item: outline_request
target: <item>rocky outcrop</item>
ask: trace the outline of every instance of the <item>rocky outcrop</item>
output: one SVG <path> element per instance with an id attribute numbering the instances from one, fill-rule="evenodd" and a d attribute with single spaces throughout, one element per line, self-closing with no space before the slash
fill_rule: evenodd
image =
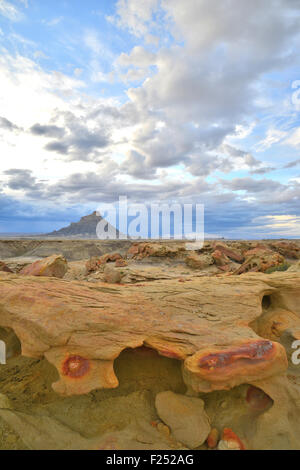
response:
<path id="1" fill-rule="evenodd" d="M 142 242 L 137 242 L 132 244 L 127 253 L 127 258 L 132 259 L 132 258 L 140 260 L 144 258 L 152 257 L 157 258 L 163 258 L 165 257 L 169 258 L 173 258 L 178 256 L 185 251 L 185 247 L 182 243 L 176 244 L 176 242 L 167 243 L 149 242 L 146 243 Z"/>
<path id="2" fill-rule="evenodd" d="M 211 255 L 207 254 L 197 255 L 199 254 L 192 254 L 187 256 L 185 261 L 187 265 L 193 269 L 198 269 L 202 270 L 214 264 L 214 259 Z"/>
<path id="3" fill-rule="evenodd" d="M 22 269 L 20 272 L 21 275 L 32 276 L 41 276 L 52 277 L 63 278 L 67 271 L 68 265 L 66 259 L 61 255 L 53 255 L 41 260 L 36 261 Z"/>
<path id="4" fill-rule="evenodd" d="M 261 299 L 270 292 L 285 297 L 285 284 L 289 284 L 289 291 L 295 300 L 299 297 L 300 278 L 298 274 L 272 275 L 250 275 L 237 278 L 210 278 L 196 279 L 184 284 L 173 281 L 160 281 L 143 285 L 142 291 L 138 285 L 108 287 L 106 283 L 94 285 L 43 278 L 26 278 L 2 273 L 0 285 L 2 295 L 0 301 L 0 326 L 12 328 L 22 343 L 22 353 L 32 357 L 46 357 L 58 370 L 60 379 L 54 388 L 63 394 L 86 393 L 95 388 L 117 387 L 118 381 L 113 369 L 113 361 L 126 348 L 137 348 L 144 345 L 154 349 L 161 355 L 182 361 L 184 379 L 189 389 L 199 392 L 229 389 L 242 383 L 255 381 L 282 373 L 287 367 L 286 349 L 278 342 L 260 337 L 248 326 L 258 320 L 262 312 Z M 294 302 L 293 311 L 300 309 Z M 286 309 L 292 308 L 288 302 Z"/>
<path id="5" fill-rule="evenodd" d="M 8 360 L 8 364 L 0 366 L 0 410 L 0 432 L 9 430 L 12 441 L 17 448 L 90 449 L 172 449 L 196 448 L 249 449 L 299 449 L 299 433 L 300 373 L 291 360 L 293 338 L 300 338 L 300 274 L 287 272 L 270 274 L 252 273 L 239 276 L 190 278 L 189 282 L 167 279 L 140 284 L 126 285 L 100 282 L 68 281 L 56 278 L 24 276 L 1 272 L 0 277 L 0 339 L 8 344 L 22 344 Z M 121 269 L 108 262 L 106 268 Z"/>
<path id="6" fill-rule="evenodd" d="M 99 269 L 101 265 L 104 265 L 109 262 L 114 262 L 118 260 L 123 260 L 122 256 L 118 253 L 110 253 L 103 255 L 100 257 L 93 257 L 86 262 L 86 270 L 87 274 L 92 273 L 90 272 L 95 272 Z"/>
<path id="7" fill-rule="evenodd" d="M 300 246 L 296 242 L 288 241 L 277 241 L 279 242 L 274 242 L 270 243 L 270 248 L 277 252 L 283 256 L 288 259 L 300 259 Z"/>
<path id="8" fill-rule="evenodd" d="M 256 248 L 245 253 L 246 258 L 245 262 L 232 273 L 236 275 L 241 274 L 247 272 L 265 272 L 273 268 L 279 267 L 284 264 L 285 260 L 283 256 L 277 253 L 270 250 L 265 250 L 260 248 Z"/>
<path id="9" fill-rule="evenodd" d="M 227 244 L 220 242 L 215 242 L 213 246 L 214 250 L 220 251 L 222 253 L 233 261 L 240 263 L 242 263 L 245 259 L 241 252 L 237 249 L 230 248 Z"/>

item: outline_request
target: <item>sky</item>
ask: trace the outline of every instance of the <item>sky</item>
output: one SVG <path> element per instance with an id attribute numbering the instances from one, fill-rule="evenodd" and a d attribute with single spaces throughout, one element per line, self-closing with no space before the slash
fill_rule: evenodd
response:
<path id="1" fill-rule="evenodd" d="M 61 227 L 97 209 L 100 204 L 117 201 L 120 195 L 133 202 L 197 203 L 205 205 L 205 234 L 233 238 L 300 238 L 300 0 L 84 0 L 0 0 L 0 232 L 47 232 Z"/>

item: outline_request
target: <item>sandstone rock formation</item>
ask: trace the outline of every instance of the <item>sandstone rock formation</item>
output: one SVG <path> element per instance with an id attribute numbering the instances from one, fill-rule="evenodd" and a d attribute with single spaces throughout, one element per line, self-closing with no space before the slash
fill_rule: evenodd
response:
<path id="1" fill-rule="evenodd" d="M 174 257 L 178 256 L 181 252 L 185 251 L 185 247 L 182 243 L 176 244 L 176 242 L 174 243 L 140 242 L 134 242 L 127 252 L 127 257 L 130 258 L 142 259 L 148 257 L 159 257 L 157 258 L 166 257 Z"/>
<path id="2" fill-rule="evenodd" d="M 191 280 L 188 284 L 174 281 L 159 281 L 145 285 L 142 290 L 137 286 L 115 286 L 110 288 L 100 283 L 94 285 L 43 278 L 33 278 L 1 273 L 0 326 L 12 328 L 22 343 L 22 353 L 31 357 L 45 357 L 57 367 L 60 377 L 59 387 L 63 393 L 84 393 L 96 388 L 117 386 L 118 382 L 113 370 L 113 361 L 125 348 L 151 347 L 162 355 L 183 361 L 184 378 L 188 386 L 195 391 L 207 392 L 212 390 L 227 389 L 250 380 L 258 380 L 282 373 L 287 367 L 286 353 L 281 343 L 258 337 L 250 326 L 262 316 L 262 299 L 270 294 L 281 299 L 278 307 L 271 309 L 276 318 L 279 306 L 290 311 L 298 328 L 300 278 L 298 274 L 249 275 L 238 278 L 207 278 Z M 290 295 L 286 295 L 287 285 Z"/>
<path id="3" fill-rule="evenodd" d="M 214 264 L 214 259 L 211 255 L 205 254 L 200 255 L 196 254 L 191 254 L 186 257 L 186 264 L 190 267 L 194 269 L 204 269 Z"/>
<path id="4" fill-rule="evenodd" d="M 0 340 L 7 344 L 7 365 L 0 366 L 0 448 L 73 449 L 179 449 L 187 448 L 254 449 L 300 449 L 300 373 L 292 358 L 294 340 L 300 340 L 300 276 L 299 272 L 249 273 L 236 276 L 222 273 L 214 277 L 202 276 L 201 271 L 194 270 L 192 276 L 184 261 L 190 254 L 181 249 L 177 254 L 165 257 L 165 273 L 160 265 L 153 264 L 152 278 L 144 257 L 145 277 L 136 275 L 135 284 L 123 282 L 139 261 L 135 258 L 127 260 L 128 266 L 116 267 L 114 261 L 101 265 L 102 272 L 94 272 L 84 281 L 74 281 L 52 277 L 19 275 L 5 272 L 0 272 Z M 244 252 L 238 244 L 235 249 L 243 255 L 251 249 L 263 249 L 249 242 Z M 211 244 L 195 256 L 210 255 L 215 247 Z M 221 260 L 233 259 L 219 249 Z M 106 283 L 96 278 L 106 275 Z M 178 275 L 183 268 L 188 274 Z"/>
<path id="5" fill-rule="evenodd" d="M 235 274 L 241 274 L 247 272 L 265 272 L 271 268 L 282 266 L 285 261 L 284 257 L 281 255 L 268 249 L 268 250 L 261 249 L 256 247 L 255 249 L 247 251 L 246 254 L 247 258 L 245 262 L 232 273 Z"/>
<path id="6" fill-rule="evenodd" d="M 241 263 L 244 261 L 244 257 L 241 252 L 237 249 L 230 248 L 226 243 L 219 242 L 215 242 L 213 246 L 215 250 L 219 251 L 232 260 Z"/>
<path id="7" fill-rule="evenodd" d="M 86 262 L 86 270 L 88 274 L 97 271 L 100 267 L 100 266 L 105 264 L 109 262 L 114 262 L 118 260 L 123 260 L 122 256 L 118 253 L 110 253 L 103 255 L 100 257 L 93 257 Z"/>
<path id="8" fill-rule="evenodd" d="M 63 278 L 67 271 L 68 267 L 66 259 L 61 255 L 53 255 L 42 260 L 37 261 L 27 266 L 20 271 L 20 275 L 35 276 L 41 276 L 52 277 Z"/>
<path id="9" fill-rule="evenodd" d="M 289 267 L 288 271 L 291 272 L 300 272 L 300 261 L 298 261 L 298 262 Z"/>
<path id="10" fill-rule="evenodd" d="M 291 259 L 300 259 L 300 248 L 298 243 L 290 241 L 280 241 L 276 242 L 272 242 L 270 243 L 270 247 L 275 251 L 276 251 L 286 258 Z"/>

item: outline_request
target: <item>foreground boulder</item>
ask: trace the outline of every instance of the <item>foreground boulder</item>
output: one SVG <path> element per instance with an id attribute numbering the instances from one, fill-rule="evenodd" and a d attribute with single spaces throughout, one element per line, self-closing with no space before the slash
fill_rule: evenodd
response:
<path id="1" fill-rule="evenodd" d="M 176 394 L 171 391 L 167 391 L 157 394 L 155 404 L 159 417 L 169 426 L 175 438 L 180 442 L 193 449 L 202 445 L 207 438 L 210 432 L 210 425 L 208 417 L 204 410 L 204 402 L 199 398 L 188 397 L 183 395 Z"/>
<path id="2" fill-rule="evenodd" d="M 66 259 L 61 255 L 53 255 L 43 259 L 35 262 L 27 266 L 20 271 L 20 275 L 35 276 L 41 276 L 50 277 L 63 278 L 66 273 L 68 269 L 68 265 Z"/>
<path id="3" fill-rule="evenodd" d="M 4 262 L 0 261 L 0 271 L 3 272 L 7 272 L 11 273 L 13 272 Z"/>

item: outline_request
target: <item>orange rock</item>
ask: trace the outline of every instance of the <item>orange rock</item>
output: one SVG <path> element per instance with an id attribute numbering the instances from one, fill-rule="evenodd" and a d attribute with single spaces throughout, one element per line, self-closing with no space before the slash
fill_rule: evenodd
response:
<path id="1" fill-rule="evenodd" d="M 212 256 L 214 260 L 216 265 L 221 267 L 227 265 L 229 262 L 230 264 L 230 260 L 222 251 L 218 250 L 215 250 L 212 254 Z"/>
<path id="2" fill-rule="evenodd" d="M 216 448 L 218 443 L 219 437 L 219 431 L 215 428 L 213 428 L 210 432 L 207 438 L 207 444 L 210 449 L 212 449 Z"/>
<path id="3" fill-rule="evenodd" d="M 272 341 L 259 339 L 261 340 L 253 340 L 243 341 L 239 344 L 233 345 L 227 349 L 214 349 L 204 351 L 200 351 L 186 359 L 184 367 L 185 367 L 186 381 L 191 383 L 192 388 L 196 391 L 206 391 L 224 389 L 228 389 L 243 383 L 252 377 L 254 381 L 259 375 L 262 379 L 265 374 L 269 375 L 272 368 L 273 374 L 280 373 L 286 370 L 288 363 L 284 347 L 278 343 L 273 343 Z"/>
<path id="4" fill-rule="evenodd" d="M 27 266 L 20 271 L 20 275 L 35 276 L 41 276 L 52 277 L 63 278 L 67 271 L 68 267 L 66 259 L 61 255 L 53 255 L 46 258 L 37 261 Z"/>
<path id="5" fill-rule="evenodd" d="M 79 354 L 77 349 L 63 348 L 56 348 L 44 354 L 49 362 L 55 365 L 61 378 L 53 384 L 53 389 L 58 393 L 65 395 L 75 395 L 84 394 L 95 388 L 114 388 L 118 386 L 118 381 L 114 373 L 113 366 L 113 361 L 92 360 Z"/>
<path id="6" fill-rule="evenodd" d="M 248 272 L 266 272 L 268 269 L 282 265 L 285 261 L 283 256 L 273 251 L 259 248 L 255 248 L 244 253 L 247 257 L 246 261 L 238 268 L 232 273 L 236 275 L 241 274 Z"/>
<path id="7" fill-rule="evenodd" d="M 127 257 L 130 258 L 142 259 L 146 257 L 175 257 L 186 250 L 184 247 L 178 247 L 171 244 L 170 245 L 157 243 L 151 243 L 137 242 L 132 245 L 129 249 L 127 253 Z"/>
<path id="8" fill-rule="evenodd" d="M 234 433 L 232 429 L 226 427 L 223 431 L 222 435 L 221 440 L 219 443 L 218 449 L 223 450 L 246 450 L 245 446 L 238 436 Z"/>
<path id="9" fill-rule="evenodd" d="M 88 260 L 86 264 L 86 268 L 87 274 L 97 271 L 101 265 L 103 265 L 109 262 L 115 262 L 113 261 L 123 260 L 122 256 L 118 253 L 110 253 L 103 255 L 100 257 L 93 257 L 89 260 Z"/>
<path id="10" fill-rule="evenodd" d="M 127 257 L 129 258 L 134 257 L 138 255 L 140 251 L 140 247 L 144 246 L 138 243 L 136 243 L 132 245 L 127 252 Z"/>
<path id="11" fill-rule="evenodd" d="M 244 261 L 244 257 L 240 251 L 230 248 L 225 243 L 219 242 L 217 242 L 213 244 L 214 250 L 220 251 L 221 252 L 226 256 L 232 260 L 238 262 L 238 263 L 242 263 Z"/>
<path id="12" fill-rule="evenodd" d="M 4 262 L 0 261 L 0 271 L 5 272 L 11 273 L 13 272 Z"/>

